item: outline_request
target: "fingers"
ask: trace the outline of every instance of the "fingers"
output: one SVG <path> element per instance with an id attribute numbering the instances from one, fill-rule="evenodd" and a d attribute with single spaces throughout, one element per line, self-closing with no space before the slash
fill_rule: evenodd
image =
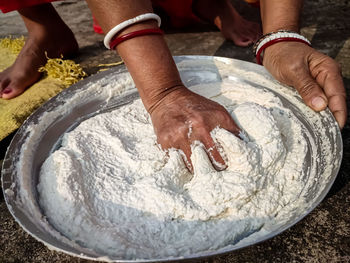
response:
<path id="1" fill-rule="evenodd" d="M 197 164 L 200 163 L 200 165 L 196 165 L 193 167 L 196 174 L 207 174 L 213 172 L 215 172 L 215 170 L 210 159 L 207 154 L 207 152 L 203 144 L 199 142 L 196 142 L 192 144 L 192 154 L 191 158 L 193 163 Z"/>
<path id="2" fill-rule="evenodd" d="M 221 127 L 235 135 L 236 137 L 240 138 L 241 130 L 238 126 L 233 120 L 234 119 L 230 118 L 230 122 L 228 126 Z"/>
<path id="3" fill-rule="evenodd" d="M 340 66 L 331 58 L 311 48 L 305 47 L 305 53 L 302 55 L 298 55 L 299 60 L 299 64 L 293 65 L 283 74 L 288 77 L 283 79 L 289 79 L 292 84 L 298 91 L 307 105 L 315 111 L 319 111 L 323 110 L 328 106 L 338 123 L 340 128 L 344 127 L 347 118 L 346 95 L 341 73 Z M 298 54 L 296 49 L 294 54 Z"/>
<path id="4" fill-rule="evenodd" d="M 194 170 L 191 158 L 192 153 L 191 149 L 191 145 L 189 143 L 185 143 L 185 140 L 184 143 L 179 148 L 183 158 L 183 160 L 186 166 L 191 173 L 195 172 L 194 171 Z"/>
<path id="5" fill-rule="evenodd" d="M 158 142 L 162 147 L 164 149 L 168 149 L 172 147 L 179 149 L 182 156 L 185 164 L 188 169 L 191 173 L 197 168 L 193 166 L 193 158 L 194 158 L 192 150 L 199 145 L 203 147 L 212 165 L 216 170 L 220 171 L 226 169 L 227 167 L 223 158 L 220 153 L 224 151 L 216 144 L 210 134 L 210 131 L 205 129 L 198 129 L 195 135 L 190 136 L 190 139 L 186 134 L 189 132 L 181 132 L 174 136 L 162 137 Z"/>
<path id="6" fill-rule="evenodd" d="M 191 144 L 189 140 L 189 135 L 188 137 L 190 127 L 182 126 L 177 126 L 177 128 L 174 132 L 170 129 L 168 129 L 168 127 L 160 132 L 155 129 L 155 130 L 157 134 L 157 141 L 159 145 L 161 145 L 162 149 L 165 150 L 172 148 L 178 149 L 186 166 L 191 173 L 193 173 L 193 168 L 191 160 Z"/>
<path id="7" fill-rule="evenodd" d="M 329 98 L 329 107 L 339 125 L 340 129 L 342 129 L 345 125 L 347 119 L 347 115 L 346 100 L 345 96 L 341 95 L 336 95 L 338 96 L 333 96 Z"/>
<path id="8" fill-rule="evenodd" d="M 344 127 L 347 118 L 346 97 L 344 86 L 339 65 L 331 58 L 305 45 L 294 42 L 285 42 L 276 44 L 266 49 L 264 56 L 264 65 L 272 74 L 278 80 L 288 85 L 295 87 L 298 91 L 307 105 L 315 111 L 319 111 L 325 109 L 327 105 L 338 122 L 340 128 Z"/>
<path id="9" fill-rule="evenodd" d="M 338 123 L 340 128 L 342 129 L 346 123 L 347 115 L 346 98 L 346 94 L 341 73 L 340 67 L 335 61 L 328 57 L 325 57 L 322 64 L 317 65 L 321 65 L 312 69 L 313 74 L 318 84 L 323 88 L 324 92 L 328 99 L 328 106 Z"/>
<path id="10" fill-rule="evenodd" d="M 221 151 L 220 146 L 216 145 L 214 140 L 211 136 L 211 133 L 217 126 L 238 135 L 240 131 L 230 115 L 223 106 L 213 101 L 207 99 L 195 93 L 187 92 L 184 96 L 179 99 L 177 95 L 173 104 L 173 98 L 171 93 L 166 98 L 171 103 L 165 103 L 168 101 L 161 101 L 166 107 L 159 106 L 151 114 L 152 121 L 157 138 L 159 144 L 165 149 L 173 148 L 181 150 L 185 164 L 192 173 L 192 167 L 193 161 L 191 156 L 193 147 L 199 141 L 205 150 L 206 154 L 213 164 L 213 166 L 219 170 L 222 170 L 226 168 L 225 162 L 220 153 Z"/>
<path id="11" fill-rule="evenodd" d="M 327 107 L 328 101 L 326 96 L 323 91 L 312 76 L 310 74 L 308 69 L 302 68 L 296 73 L 297 78 L 295 79 L 294 86 L 297 90 L 303 99 L 306 104 L 311 108 L 316 111 L 320 111 L 325 109 Z"/>
<path id="12" fill-rule="evenodd" d="M 198 128 L 193 131 L 193 135 L 190 139 L 193 141 L 200 141 L 204 146 L 206 152 L 214 168 L 219 171 L 225 170 L 227 167 L 226 163 L 223 157 L 224 149 L 217 143 L 216 143 L 211 135 L 212 128 L 208 127 L 204 128 L 202 125 L 202 128 L 196 127 Z M 226 110 L 217 114 L 217 118 L 222 114 L 221 118 L 225 119 L 225 120 L 220 127 L 230 132 L 236 136 L 239 136 L 240 130 L 227 111 Z M 215 128 L 219 126 L 213 127 Z"/>
<path id="13" fill-rule="evenodd" d="M 205 137 L 203 137 L 201 141 L 203 144 L 206 152 L 211 162 L 215 168 L 215 169 L 219 171 L 224 170 L 228 167 L 227 166 L 225 162 L 220 153 L 224 151 L 221 148 L 219 151 L 219 145 L 215 143 L 213 139 L 210 134 L 206 134 Z"/>
<path id="14" fill-rule="evenodd" d="M 307 70 L 305 70 L 299 73 L 300 78 L 296 81 L 295 88 L 296 88 L 306 104 L 311 108 L 316 111 L 320 111 L 325 109 L 327 105 L 333 114 L 341 129 L 344 127 L 347 118 L 346 97 L 345 91 L 342 79 L 340 74 L 333 70 L 327 70 L 323 71 L 317 75 L 315 79 L 311 76 Z"/>
<path id="15" fill-rule="evenodd" d="M 181 140 L 181 143 L 178 148 L 182 151 L 184 162 L 187 167 L 191 173 L 197 168 L 193 166 L 193 157 L 194 159 L 192 149 L 196 147 L 201 143 L 210 161 L 215 169 L 219 171 L 223 170 L 227 168 L 225 162 L 220 153 L 219 146 L 215 144 L 215 143 L 209 132 L 210 131 L 204 131 L 200 134 L 197 134 L 197 136 L 193 136 L 194 140 Z"/>

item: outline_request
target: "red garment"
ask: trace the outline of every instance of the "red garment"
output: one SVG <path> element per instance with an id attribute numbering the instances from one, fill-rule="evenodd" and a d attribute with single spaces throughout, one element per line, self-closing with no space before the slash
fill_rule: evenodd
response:
<path id="1" fill-rule="evenodd" d="M 192 9 L 192 0 L 152 0 L 153 5 L 162 9 L 167 13 L 170 19 L 171 24 L 175 27 L 181 27 L 201 21 L 193 14 Z M 0 8 L 3 13 L 5 13 L 16 10 L 45 3 L 49 3 L 58 0 L 0 0 Z"/>
<path id="2" fill-rule="evenodd" d="M 200 22 L 200 20 L 197 16 L 193 14 L 192 7 L 192 0 L 152 0 L 153 5 L 160 8 L 167 13 L 169 17 L 171 25 L 174 27 L 179 28 L 184 27 L 188 25 Z M 53 2 L 59 0 L 0 0 L 0 8 L 4 14 L 5 13 L 16 10 L 36 5 Z M 101 28 L 95 18 L 93 22 L 93 27 L 96 33 L 103 33 Z"/>
<path id="3" fill-rule="evenodd" d="M 172 23 L 175 27 L 182 26 L 186 24 L 200 21 L 197 16 L 193 14 L 192 7 L 192 0 L 152 0 L 153 4 L 163 9 L 170 17 Z M 2 11 L 4 13 L 40 4 L 53 2 L 59 0 L 0 0 L 0 8 Z M 259 0 L 244 0 L 248 3 L 255 5 L 259 5 Z"/>
<path id="4" fill-rule="evenodd" d="M 152 4 L 156 7 L 158 7 L 162 9 L 162 10 L 166 12 L 170 19 L 170 23 L 173 27 L 177 28 L 181 28 L 190 25 L 202 22 L 194 13 L 192 9 L 193 0 L 152 0 Z"/>
<path id="5" fill-rule="evenodd" d="M 152 0 L 152 4 L 156 7 L 160 8 L 169 16 L 170 22 L 173 27 L 180 28 L 189 25 L 197 23 L 201 21 L 192 11 L 192 4 L 193 0 Z M 4 13 L 28 7 L 41 4 L 53 2 L 59 0 L 0 0 L 0 8 L 2 11 Z M 95 18 L 93 22 L 93 27 L 96 33 L 103 33 L 101 28 L 97 22 Z"/>
<path id="6" fill-rule="evenodd" d="M 171 25 L 176 28 L 180 28 L 201 22 L 201 21 L 194 13 L 192 9 L 193 0 L 152 0 L 152 4 L 156 7 L 158 7 L 165 11 L 169 17 Z M 59 0 L 0 0 L 0 8 L 2 11 L 4 13 L 28 7 L 45 3 L 55 2 Z M 96 33 L 102 33 L 102 30 L 95 19 L 93 26 Z M 259 0 L 244 0 L 247 2 L 255 5 L 259 4 Z"/>
<path id="7" fill-rule="evenodd" d="M 154 7 L 160 8 L 169 16 L 171 26 L 177 28 L 181 28 L 190 25 L 202 22 L 192 11 L 192 4 L 193 0 L 151 0 Z M 93 17 L 93 28 L 95 32 L 99 34 L 103 34 L 102 28 L 99 25 L 95 17 Z"/>
<path id="8" fill-rule="evenodd" d="M 28 7 L 41 4 L 54 2 L 59 0 L 0 0 L 0 8 L 3 13 L 11 12 L 12 11 L 17 10 Z"/>

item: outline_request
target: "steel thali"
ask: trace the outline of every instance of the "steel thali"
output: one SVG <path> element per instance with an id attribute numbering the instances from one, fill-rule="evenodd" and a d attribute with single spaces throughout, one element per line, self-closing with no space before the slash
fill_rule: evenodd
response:
<path id="1" fill-rule="evenodd" d="M 342 157 L 342 141 L 340 131 L 329 109 L 323 112 L 317 124 L 313 122 L 297 107 L 292 103 L 291 99 L 301 100 L 293 90 L 278 83 L 267 72 L 262 66 L 238 60 L 224 58 L 204 56 L 180 56 L 175 58 L 181 77 L 185 85 L 189 87 L 202 83 L 220 82 L 222 78 L 221 66 L 232 67 L 232 79 L 237 82 L 244 83 L 263 89 L 269 89 L 270 85 L 279 86 L 279 92 L 274 91 L 280 98 L 285 106 L 289 107 L 302 123 L 311 136 L 309 143 L 316 142 L 316 150 L 312 151 L 310 146 L 305 163 L 305 170 L 312 166 L 316 167 L 316 171 L 321 174 L 330 171 L 328 176 L 320 176 L 306 196 L 310 201 L 308 207 L 295 212 L 287 221 L 277 225 L 268 233 L 255 239 L 237 243 L 219 250 L 200 253 L 186 257 L 166 258 L 158 258 L 143 260 L 126 260 L 119 258 L 109 258 L 83 247 L 63 236 L 51 226 L 42 212 L 38 203 L 38 194 L 36 188 L 41 165 L 52 151 L 59 146 L 61 135 L 73 128 L 85 119 L 102 112 L 116 109 L 138 98 L 138 93 L 134 87 L 114 93 L 109 92 L 109 86 L 123 75 L 129 75 L 124 65 L 97 74 L 75 84 L 47 102 L 29 117 L 14 137 L 9 147 L 4 160 L 2 170 L 2 186 L 8 208 L 15 219 L 27 232 L 50 248 L 87 259 L 124 262 L 167 261 L 186 259 L 194 259 L 226 253 L 263 241 L 277 235 L 295 224 L 313 210 L 327 194 L 334 181 L 339 170 Z M 321 150 L 321 141 L 318 126 L 330 127 L 322 136 L 329 140 L 333 154 L 332 167 L 323 167 L 324 162 Z M 26 159 L 30 154 L 31 158 Z"/>

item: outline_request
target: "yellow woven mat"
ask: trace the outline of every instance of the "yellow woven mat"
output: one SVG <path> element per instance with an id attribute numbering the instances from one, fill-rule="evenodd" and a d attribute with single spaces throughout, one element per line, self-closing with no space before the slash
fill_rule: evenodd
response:
<path id="1" fill-rule="evenodd" d="M 31 113 L 46 101 L 60 92 L 64 89 L 83 78 L 86 74 L 79 65 L 70 60 L 65 60 L 61 58 L 56 59 L 49 59 L 46 65 L 39 70 L 45 72 L 44 77 L 39 81 L 27 89 L 24 93 L 17 97 L 9 100 L 7 100 L 0 98 L 0 141 L 20 127 L 20 126 Z M 24 38 L 15 39 L 9 38 L 0 39 L 0 72 L 12 65 L 24 44 Z"/>

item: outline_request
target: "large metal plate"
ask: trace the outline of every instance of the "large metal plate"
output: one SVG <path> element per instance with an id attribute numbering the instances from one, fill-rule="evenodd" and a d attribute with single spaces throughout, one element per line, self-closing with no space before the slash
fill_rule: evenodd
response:
<path id="1" fill-rule="evenodd" d="M 110 70 L 92 76 L 70 87 L 46 103 L 28 118 L 14 137 L 8 149 L 2 168 L 2 186 L 8 208 L 15 219 L 28 233 L 51 248 L 79 257 L 97 260 L 104 260 L 103 255 L 98 255 L 92 251 L 84 248 L 62 236 L 47 221 L 38 204 L 37 184 L 39 172 L 42 164 L 52 150 L 59 147 L 61 135 L 76 126 L 83 120 L 101 112 L 117 108 L 129 103 L 138 97 L 137 91 L 133 89 L 125 91 L 121 94 L 106 98 L 88 92 L 88 87 L 93 83 L 98 83 L 102 89 L 118 79 L 122 74 L 128 74 L 125 66 L 119 66 Z M 263 241 L 272 237 L 291 227 L 315 208 L 326 195 L 334 181 L 339 170 L 342 156 L 342 141 L 340 132 L 330 111 L 326 110 L 322 115 L 321 124 L 325 127 L 334 127 L 325 135 L 332 146 L 333 157 L 332 165 L 330 176 L 324 177 L 319 175 L 317 183 L 313 182 L 311 189 L 306 195 L 310 202 L 309 206 L 294 213 L 288 221 L 279 224 L 266 235 L 230 246 L 217 251 L 198 254 L 183 258 L 157 258 L 149 260 L 137 260 L 109 259 L 116 262 L 168 261 L 206 257 L 229 252 L 247 246 Z M 202 83 L 221 82 L 220 64 L 230 65 L 233 69 L 238 68 L 243 72 L 253 72 L 262 79 L 248 78 L 242 75 L 232 74 L 235 81 L 252 85 L 257 88 L 269 89 L 268 83 L 273 83 L 291 94 L 291 91 L 276 82 L 263 67 L 247 62 L 232 59 L 202 56 L 180 56 L 175 58 L 182 79 L 186 86 L 191 86 Z M 309 135 L 308 144 L 320 142 L 317 127 L 282 93 L 275 93 L 280 97 L 284 105 L 292 110 L 305 127 Z M 321 174 L 326 168 L 321 166 L 322 158 L 321 148 L 317 147 L 313 150 L 309 147 L 305 164 L 305 168 L 310 170 L 310 166 L 316 165 L 316 171 Z M 59 108 L 63 109 L 60 114 L 53 115 L 48 124 L 40 129 L 32 129 L 40 124 L 41 119 Z M 87 99 L 85 103 L 66 103 L 71 97 L 79 95 Z M 18 164 L 26 153 L 31 153 L 33 157 L 25 162 L 22 166 Z M 30 135 L 38 138 L 35 144 L 27 142 Z"/>

